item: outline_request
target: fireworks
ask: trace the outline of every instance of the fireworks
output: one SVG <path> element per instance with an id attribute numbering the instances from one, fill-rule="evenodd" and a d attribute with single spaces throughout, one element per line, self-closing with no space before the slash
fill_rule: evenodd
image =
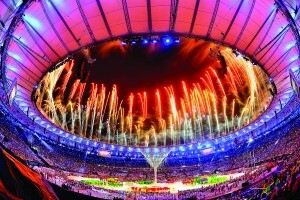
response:
<path id="1" fill-rule="evenodd" d="M 249 62 L 241 58 L 236 58 L 229 48 L 222 48 L 221 52 L 227 63 L 227 73 L 220 75 L 219 68 L 214 66 L 207 66 L 196 82 L 182 81 L 179 88 L 171 84 L 157 89 L 152 93 L 145 91 L 130 94 L 126 99 L 120 99 L 118 95 L 118 86 L 114 84 L 111 89 L 106 88 L 103 84 L 83 82 L 79 79 L 71 80 L 74 62 L 70 61 L 45 75 L 41 81 L 36 92 L 36 105 L 48 119 L 67 131 L 77 135 L 104 142 L 124 145 L 147 146 L 161 146 L 181 144 L 203 139 L 210 139 L 222 136 L 240 128 L 257 118 L 263 110 L 263 105 L 269 105 L 271 98 L 268 89 L 268 77 L 259 67 L 255 67 Z M 85 93 L 88 93 L 86 102 L 82 101 Z M 91 84 L 90 91 L 86 91 L 87 84 Z M 72 81 L 70 90 L 65 88 Z M 65 68 L 69 69 L 67 73 L 63 74 Z M 59 91 L 57 96 L 55 91 Z"/>

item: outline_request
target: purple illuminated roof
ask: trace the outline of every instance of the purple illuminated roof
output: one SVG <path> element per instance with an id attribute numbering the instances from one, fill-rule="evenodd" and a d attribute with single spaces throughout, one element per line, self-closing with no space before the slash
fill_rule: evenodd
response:
<path id="1" fill-rule="evenodd" d="M 280 112 L 280 100 L 284 107 L 293 94 L 289 78 L 289 69 L 298 73 L 300 64 L 299 39 L 300 12 L 294 11 L 300 6 L 298 1 L 288 1 L 284 3 L 280 0 L 234 0 L 230 1 L 224 0 L 186 0 L 182 1 L 170 0 L 42 0 L 38 1 L 29 1 L 21 5 L 22 1 L 0 1 L 0 17 L 1 21 L 0 30 L 0 43 L 5 49 L 6 60 L 2 60 L 3 68 L 8 86 L 16 77 L 18 84 L 18 92 L 15 100 L 18 106 L 26 113 L 29 106 L 29 117 L 35 118 L 35 122 L 44 124 L 44 120 L 31 101 L 31 95 L 35 86 L 50 67 L 70 54 L 84 47 L 99 42 L 129 35 L 174 33 L 186 36 L 203 38 L 220 42 L 230 46 L 251 57 L 263 66 L 276 85 L 277 89 L 277 94 L 272 103 L 268 112 L 264 113 L 260 119 L 261 123 L 267 121 L 275 115 L 273 111 Z M 16 19 L 16 26 L 12 23 Z"/>

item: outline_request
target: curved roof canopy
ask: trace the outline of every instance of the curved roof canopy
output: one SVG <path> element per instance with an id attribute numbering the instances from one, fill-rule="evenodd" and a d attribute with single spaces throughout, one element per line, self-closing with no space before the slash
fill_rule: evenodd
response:
<path id="1" fill-rule="evenodd" d="M 167 34 L 171 33 L 213 40 L 228 45 L 250 57 L 262 66 L 273 80 L 277 88 L 277 94 L 267 112 L 263 114 L 259 120 L 262 124 L 274 116 L 274 111 L 280 112 L 281 106 L 286 104 L 293 94 L 289 78 L 289 70 L 299 73 L 299 39 L 300 15 L 298 1 L 264 0 L 180 0 L 73 0 L 5 1 L 1 0 L 0 4 L 1 22 L 0 29 L 1 33 L 0 38 L 2 49 L 2 80 L 4 84 L 10 84 L 16 77 L 18 85 L 18 91 L 15 101 L 20 108 L 38 123 L 47 128 L 51 126 L 45 124 L 44 120 L 36 109 L 31 100 L 32 92 L 42 76 L 56 63 L 75 51 L 102 41 L 131 35 L 150 34 Z"/>

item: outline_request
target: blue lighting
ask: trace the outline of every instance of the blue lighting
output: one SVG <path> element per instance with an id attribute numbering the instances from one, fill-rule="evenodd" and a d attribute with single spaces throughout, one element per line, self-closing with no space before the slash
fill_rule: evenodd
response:
<path id="1" fill-rule="evenodd" d="M 292 68 L 293 73 L 294 72 L 299 70 L 299 67 L 295 66 L 293 67 Z"/>
<path id="2" fill-rule="evenodd" d="M 18 72 L 17 68 L 11 65 L 7 65 L 7 68 L 12 71 L 17 72 Z"/>
<path id="3" fill-rule="evenodd" d="M 158 43 L 160 41 L 164 44 L 168 46 L 169 45 L 173 43 L 180 43 L 180 38 L 171 36 L 163 36 L 159 38 L 156 37 L 152 38 L 147 37 L 141 38 L 132 38 L 121 40 L 121 44 L 124 45 L 130 44 L 132 45 L 141 44 L 146 45 L 150 43 L 150 42 L 154 44 Z"/>
<path id="4" fill-rule="evenodd" d="M 298 56 L 295 56 L 291 58 L 290 61 L 291 62 L 292 62 L 298 59 Z"/>
<path id="5" fill-rule="evenodd" d="M 24 21 L 26 21 L 26 23 L 30 24 L 33 28 L 41 30 L 42 26 L 42 24 L 35 18 L 31 16 L 26 13 L 24 17 Z"/>
<path id="6" fill-rule="evenodd" d="M 18 2 L 17 0 L 16 7 L 16 8 L 20 6 L 22 3 L 22 1 L 20 0 Z"/>
<path id="7" fill-rule="evenodd" d="M 18 61 L 22 61 L 22 58 L 16 53 L 12 52 L 8 52 L 8 55 Z"/>
<path id="8" fill-rule="evenodd" d="M 53 3 L 58 4 L 60 4 L 64 1 L 60 0 L 52 0 Z"/>
<path id="9" fill-rule="evenodd" d="M 296 45 L 296 43 L 292 42 L 294 43 L 291 43 L 287 45 L 286 46 L 286 50 L 288 50 Z"/>

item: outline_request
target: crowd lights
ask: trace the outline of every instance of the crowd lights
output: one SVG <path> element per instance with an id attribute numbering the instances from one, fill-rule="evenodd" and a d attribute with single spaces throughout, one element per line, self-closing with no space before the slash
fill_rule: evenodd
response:
<path id="1" fill-rule="evenodd" d="M 134 37 L 122 40 L 121 43 L 123 45 L 133 45 L 140 44 L 145 45 L 152 44 L 156 44 L 160 42 L 162 44 L 167 45 L 176 44 L 180 43 L 180 38 L 172 36 L 154 36 L 152 37 Z"/>

